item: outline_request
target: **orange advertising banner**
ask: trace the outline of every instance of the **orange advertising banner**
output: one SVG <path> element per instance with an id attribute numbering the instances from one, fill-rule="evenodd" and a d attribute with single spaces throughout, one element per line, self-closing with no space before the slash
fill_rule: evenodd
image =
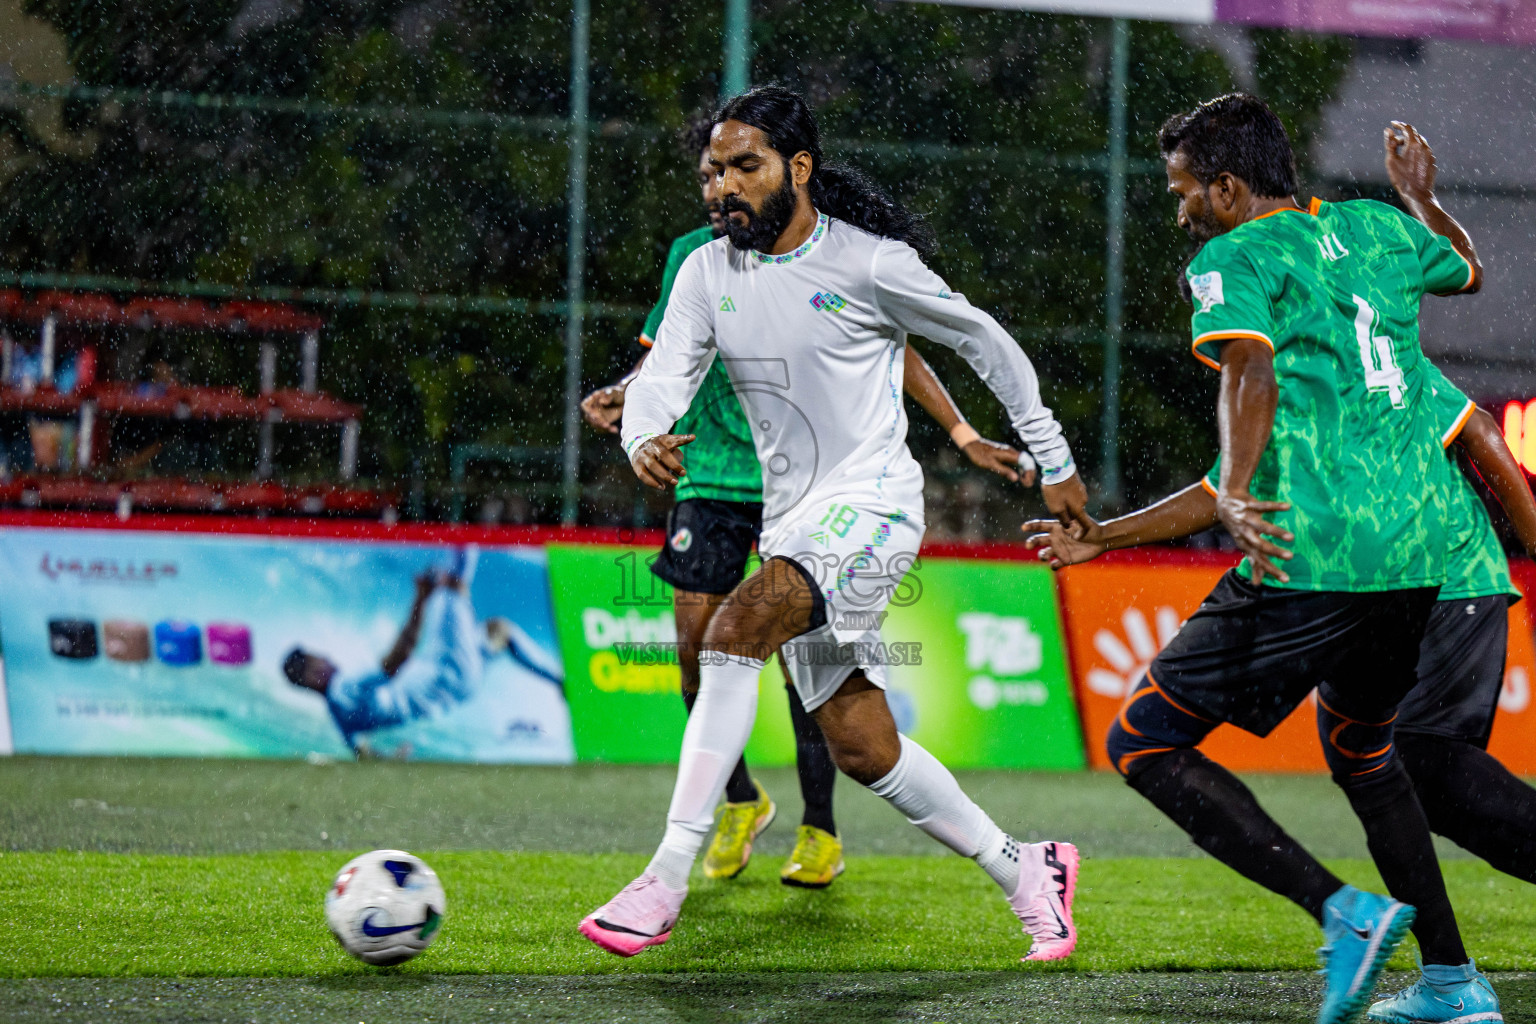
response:
<path id="1" fill-rule="evenodd" d="M 1058 576 L 1074 682 L 1089 762 L 1094 768 L 1110 769 L 1104 748 L 1105 736 L 1123 701 L 1152 660 L 1235 560 L 1228 554 L 1149 550 L 1113 554 L 1090 564 L 1064 569 Z M 1512 770 L 1522 775 L 1536 774 L 1536 703 L 1531 700 L 1536 677 L 1536 650 L 1526 600 L 1511 606 L 1509 656 L 1490 751 Z M 1310 698 L 1263 740 L 1229 725 L 1219 726 L 1200 747 L 1205 753 L 1233 770 L 1261 772 L 1326 772 L 1316 732 L 1314 699 Z M 1525 593 L 1536 593 L 1536 566 L 1517 562 L 1516 581 Z"/>

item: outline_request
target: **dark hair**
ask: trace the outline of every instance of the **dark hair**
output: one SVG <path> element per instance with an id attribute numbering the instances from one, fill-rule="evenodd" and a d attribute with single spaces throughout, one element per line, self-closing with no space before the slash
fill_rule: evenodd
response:
<path id="1" fill-rule="evenodd" d="M 702 113 L 690 118 L 679 137 L 679 143 L 687 160 L 692 164 L 697 162 L 702 152 L 709 147 L 713 123 L 709 113 Z"/>
<path id="2" fill-rule="evenodd" d="M 304 672 L 310 657 L 300 648 L 294 648 L 285 657 L 282 664 L 282 672 L 289 682 L 297 686 L 304 686 Z"/>
<path id="3" fill-rule="evenodd" d="M 1224 171 L 1244 181 L 1256 196 L 1263 198 L 1284 198 L 1294 195 L 1297 189 L 1294 153 L 1281 119 L 1261 100 L 1248 94 L 1234 93 L 1208 100 L 1191 111 L 1174 115 L 1160 128 L 1159 145 L 1165 159 L 1180 151 L 1186 155 L 1192 175 L 1204 186 L 1208 186 Z"/>
<path id="4" fill-rule="evenodd" d="M 771 83 L 728 100 L 714 116 L 710 127 L 732 119 L 764 131 L 774 149 L 787 161 L 801 151 L 811 154 L 812 170 L 809 186 L 811 201 L 819 211 L 880 236 L 904 242 L 926 256 L 933 250 L 933 235 L 922 218 L 904 208 L 865 174 L 853 168 L 824 162 L 817 120 L 805 100 L 797 91 Z"/>

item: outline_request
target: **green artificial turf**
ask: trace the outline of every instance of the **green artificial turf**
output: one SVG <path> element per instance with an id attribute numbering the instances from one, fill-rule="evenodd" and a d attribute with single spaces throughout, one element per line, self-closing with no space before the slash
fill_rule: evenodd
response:
<path id="1" fill-rule="evenodd" d="M 1078 892 L 1079 952 L 1063 965 L 1020 965 L 1026 943 L 995 887 L 973 864 L 959 858 L 869 857 L 852 859 L 847 874 L 825 892 L 788 889 L 761 867 L 728 884 L 698 880 L 671 942 L 627 961 L 597 950 L 574 931 L 578 920 L 641 870 L 645 858 L 629 855 L 418 851 L 438 870 L 449 894 L 448 922 L 438 943 L 399 973 L 526 973 L 962 971 L 1290 970 L 1311 968 L 1320 933 L 1302 913 L 1208 859 L 1090 859 L 1084 862 Z M 326 930 L 321 906 L 325 887 L 348 853 L 293 852 L 205 857 L 16 852 L 0 856 L 0 900 L 20 941 L 0 947 L 0 976 L 301 976 L 375 973 L 345 956 Z M 1446 871 L 1470 948 L 1489 970 L 1536 970 L 1536 951 L 1529 942 L 1536 916 L 1527 887 L 1474 863 L 1454 863 Z M 1334 862 L 1341 875 L 1364 885 L 1380 886 L 1364 862 Z M 1412 966 L 1405 950 L 1396 966 Z"/>
<path id="2" fill-rule="evenodd" d="M 283 979 L 0 979 L 0 1007 L 8 1024 L 215 1024 L 295 1024 L 314 1021 L 373 1024 L 502 1024 L 511 1020 L 557 1024 L 776 1024 L 821 1021 L 854 1024 L 891 1021 L 953 1024 L 1314 1024 L 1319 980 L 1311 973 L 1068 974 L 995 972 L 864 972 L 848 974 L 621 974 L 590 976 L 438 976 L 398 973 Z M 1510 1024 L 1528 1024 L 1531 1016 L 1511 1007 L 1536 1005 L 1536 976 L 1501 975 L 1494 978 Z M 1383 990 L 1403 987 L 1408 978 L 1388 975 Z"/>
<path id="3" fill-rule="evenodd" d="M 1315 928 L 1298 910 L 1220 867 L 1112 775 L 959 772 L 963 787 L 1020 839 L 1064 838 L 1086 854 L 1078 900 L 1080 951 L 1064 965 L 1020 965 L 1025 940 L 994 888 L 974 866 L 947 853 L 868 793 L 842 779 L 837 792 L 837 818 L 849 852 L 849 872 L 825 893 L 784 888 L 775 878 L 800 809 L 792 770 L 757 773 L 782 804 L 780 822 L 759 840 L 755 863 L 734 883 L 696 882 L 673 942 L 627 961 L 600 952 L 576 935 L 575 923 L 638 872 L 658 837 L 674 774 L 670 767 L 588 765 L 569 768 L 24 757 L 0 759 L 0 902 L 14 926 L 0 950 L 0 1021 L 10 1024 L 97 1022 L 467 1022 L 529 1020 L 576 1024 L 627 1022 L 909 1021 L 1104 1024 L 1305 1024 L 1316 1016 Z M 332 873 L 356 851 L 399 846 L 424 855 L 443 876 L 451 904 L 442 938 L 419 959 L 396 969 L 373 969 L 347 958 L 325 930 L 321 900 Z M 1502 972 L 1536 970 L 1536 892 L 1442 845 L 1448 882 L 1470 948 L 1483 967 Z M 1351 882 L 1378 886 L 1350 809 L 1325 777 L 1252 777 L 1247 780 L 1275 817 Z M 1495 975 L 1508 1022 L 1536 1021 L 1536 975 Z M 1392 966 L 1411 967 L 1411 941 Z"/>
<path id="4" fill-rule="evenodd" d="M 675 776 L 672 766 L 583 765 L 567 767 L 479 766 L 378 762 L 317 765 L 279 761 L 114 758 L 0 757 L 0 850 L 94 850 L 112 852 L 215 854 L 275 850 L 338 850 L 380 848 L 650 853 L 659 839 Z M 960 784 L 1005 828 L 1022 840 L 1067 839 L 1091 857 L 1203 857 L 1182 832 L 1112 773 L 1040 773 L 961 771 Z M 1320 857 L 1366 858 L 1363 832 L 1336 786 L 1323 776 L 1247 776 L 1260 800 L 1290 833 Z M 834 808 L 850 854 L 945 855 L 938 845 L 861 787 L 839 777 Z M 781 818 L 759 843 L 764 855 L 778 859 L 788 854 L 801 807 L 793 769 L 754 771 L 781 806 Z M 1454 845 L 1440 843 L 1442 857 L 1464 857 Z"/>

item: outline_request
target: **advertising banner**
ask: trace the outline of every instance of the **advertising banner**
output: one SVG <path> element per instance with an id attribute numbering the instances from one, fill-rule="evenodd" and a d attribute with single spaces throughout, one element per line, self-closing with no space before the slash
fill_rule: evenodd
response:
<path id="1" fill-rule="evenodd" d="M 1089 763 L 1097 768 L 1111 768 L 1104 753 L 1104 738 L 1126 695 L 1158 652 L 1168 642 L 1225 571 L 1226 566 L 1189 564 L 1175 556 L 1166 563 L 1143 558 L 1132 564 L 1101 562 L 1073 567 L 1060 573 L 1079 707 L 1083 719 Z M 1510 608 L 1510 644 L 1504 684 L 1489 750 L 1512 770 L 1524 774 L 1536 773 L 1536 708 L 1531 705 L 1531 681 L 1536 678 L 1536 654 L 1526 600 Z M 1266 738 L 1260 739 L 1229 725 L 1219 726 L 1199 748 L 1232 770 L 1263 772 L 1326 772 L 1315 725 L 1315 698 L 1310 697 Z"/>
<path id="2" fill-rule="evenodd" d="M 1079 768 L 1084 764 L 1080 732 L 1072 700 L 1052 581 L 1045 567 L 1026 563 L 924 557 L 909 577 L 911 598 L 892 605 L 882 627 L 884 641 L 912 654 L 889 666 L 888 700 L 899 727 L 953 767 Z M 624 762 L 675 762 L 685 721 L 675 661 L 657 655 L 676 640 L 671 591 L 651 574 L 646 563 L 655 550 L 629 547 L 551 545 L 549 565 L 579 759 Z M 792 764 L 795 751 L 780 667 L 771 663 L 762 675 L 757 725 L 746 753 L 750 764 Z"/>
<path id="3" fill-rule="evenodd" d="M 1536 0 L 938 0 L 947 3 L 1077 15 L 1202 24 L 1225 22 L 1339 34 L 1409 38 L 1441 37 L 1475 39 L 1485 42 L 1524 45 L 1536 42 Z"/>
<path id="4" fill-rule="evenodd" d="M 0 637 L 15 752 L 223 756 L 361 756 L 487 762 L 568 763 L 574 754 L 542 550 L 536 547 L 498 549 L 99 530 L 0 529 L 0 569 L 9 585 L 0 591 Z"/>
<path id="5" fill-rule="evenodd" d="M 1533 626 L 1532 598 L 1536 595 L 1536 566 L 1526 559 L 1516 559 L 1511 564 L 1513 580 L 1526 598 L 1509 608 L 1509 645 L 1504 680 L 1488 750 L 1513 772 L 1526 776 L 1536 775 L 1536 705 L 1532 699 L 1532 688 L 1536 681 L 1536 645 L 1533 641 Z"/>

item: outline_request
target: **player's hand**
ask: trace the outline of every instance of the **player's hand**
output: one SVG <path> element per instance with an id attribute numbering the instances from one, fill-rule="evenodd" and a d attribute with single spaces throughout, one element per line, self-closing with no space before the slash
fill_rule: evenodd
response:
<path id="1" fill-rule="evenodd" d="M 677 450 L 696 439 L 694 435 L 663 434 L 649 439 L 637 447 L 631 456 L 631 464 L 638 478 L 644 483 L 658 489 L 665 489 L 674 485 L 686 471 Z"/>
<path id="2" fill-rule="evenodd" d="M 1081 530 L 1087 530 L 1087 524 L 1093 522 L 1086 512 L 1087 494 L 1080 472 L 1058 484 L 1041 486 L 1042 495 L 1048 509 L 1059 522 L 1070 529 L 1075 526 Z"/>
<path id="3" fill-rule="evenodd" d="M 1069 529 L 1057 520 L 1034 520 L 1024 523 L 1021 528 L 1026 535 L 1026 547 L 1037 552 L 1040 560 L 1049 564 L 1053 570 L 1089 561 L 1103 553 L 1109 545 L 1103 540 L 1103 526 L 1086 514 Z"/>
<path id="4" fill-rule="evenodd" d="M 1406 198 L 1427 199 L 1433 192 L 1436 176 L 1436 164 L 1433 152 L 1426 140 L 1413 126 L 1400 121 L 1392 121 L 1384 131 L 1385 165 L 1389 180 L 1398 193 Z"/>
<path id="5" fill-rule="evenodd" d="M 1021 479 L 1019 468 L 1019 451 L 1007 445 L 982 438 L 967 443 L 962 450 L 972 463 L 978 467 L 995 473 L 1015 483 L 1021 482 L 1026 488 L 1034 483 L 1035 473 L 1033 469 L 1026 471 Z"/>
<path id="6" fill-rule="evenodd" d="M 625 389 L 624 385 L 616 384 L 598 389 L 587 396 L 580 402 L 580 410 L 587 423 L 597 429 L 610 433 L 617 434 L 620 430 L 618 424 L 623 412 Z"/>
<path id="7" fill-rule="evenodd" d="M 1231 535 L 1238 547 L 1254 567 L 1255 583 L 1262 584 L 1266 576 L 1272 576 L 1281 582 L 1289 582 L 1289 576 L 1272 560 L 1289 561 L 1293 556 L 1292 552 L 1280 547 L 1267 538 L 1274 537 L 1288 543 L 1294 540 L 1294 534 L 1262 518 L 1265 513 L 1289 510 L 1290 504 L 1285 502 L 1259 501 L 1246 492 L 1217 494 L 1217 513 L 1221 522 Z"/>

